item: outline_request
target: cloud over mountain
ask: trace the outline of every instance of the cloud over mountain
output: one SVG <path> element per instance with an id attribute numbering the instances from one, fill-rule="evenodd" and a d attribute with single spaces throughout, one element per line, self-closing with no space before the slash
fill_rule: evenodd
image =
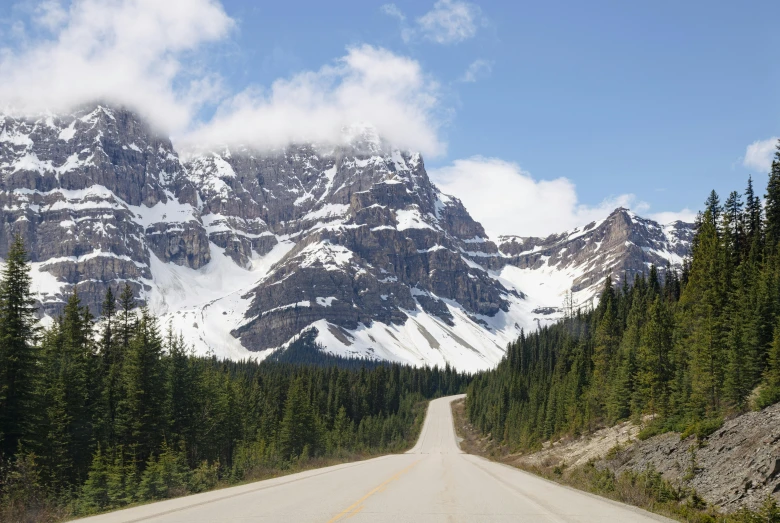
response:
<path id="1" fill-rule="evenodd" d="M 339 142 L 346 126 L 369 124 L 384 138 L 401 147 L 413 148 L 431 156 L 443 153 L 445 146 L 438 134 L 439 88 L 417 61 L 382 48 L 360 45 L 348 48 L 345 55 L 315 70 L 301 71 L 271 83 L 269 87 L 251 84 L 230 92 L 219 74 L 206 66 L 210 45 L 227 40 L 236 24 L 218 0 L 76 0 L 67 8 L 55 0 L 47 0 L 31 11 L 27 26 L 35 29 L 10 47 L 0 50 L 0 110 L 13 114 L 36 114 L 48 111 L 61 113 L 82 105 L 101 101 L 130 108 L 185 146 L 240 143 L 261 149 L 296 141 Z M 214 118 L 201 119 L 215 107 Z"/>
<path id="2" fill-rule="evenodd" d="M 199 126 L 181 141 L 186 145 L 251 144 L 262 147 L 276 147 L 292 142 L 329 142 L 342 140 L 344 129 L 356 124 L 369 124 L 385 139 L 397 146 L 421 151 L 429 156 L 444 153 L 445 147 L 437 135 L 436 111 L 438 103 L 438 84 L 426 76 L 418 62 L 381 48 L 364 45 L 349 48 L 346 55 L 316 71 L 304 71 L 286 79 L 277 79 L 268 90 L 253 87 L 225 100 L 212 120 Z"/>
<path id="3" fill-rule="evenodd" d="M 211 0 L 137 0 L 117 1 L 79 0 L 66 9 L 58 2 L 46 1 L 33 13 L 31 22 L 43 28 L 45 34 L 0 52 L 0 107 L 10 112 L 26 114 L 47 111 L 58 112 L 98 100 L 129 106 L 166 131 L 186 128 L 199 107 L 220 93 L 219 77 L 194 67 L 191 56 L 205 44 L 225 38 L 235 24 L 218 2 Z"/>
<path id="4" fill-rule="evenodd" d="M 605 217 L 617 207 L 626 207 L 645 214 L 662 223 L 668 223 L 678 220 L 690 222 L 696 215 L 687 209 L 677 212 L 647 213 L 650 205 L 639 200 L 632 193 L 608 197 L 595 206 L 579 203 L 576 186 L 571 180 L 562 177 L 551 180 L 537 180 L 529 173 L 516 164 L 499 159 L 476 156 L 471 158 L 455 160 L 451 165 L 429 170 L 432 180 L 446 193 L 452 194 L 460 198 L 476 219 L 482 223 L 490 235 L 517 234 L 532 236 L 545 236 L 562 230 L 571 229 Z"/>

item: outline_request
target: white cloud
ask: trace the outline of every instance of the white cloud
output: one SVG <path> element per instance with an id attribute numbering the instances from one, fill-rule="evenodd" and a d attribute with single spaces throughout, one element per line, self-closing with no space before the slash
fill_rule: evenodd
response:
<path id="1" fill-rule="evenodd" d="M 765 140 L 756 141 L 747 146 L 745 155 L 743 161 L 743 165 L 747 167 L 759 170 L 763 172 L 767 172 L 771 169 L 772 161 L 775 153 L 779 138 L 773 137 Z"/>
<path id="2" fill-rule="evenodd" d="M 465 72 L 459 79 L 459 81 L 469 83 L 477 82 L 478 77 L 489 74 L 492 70 L 492 62 L 482 59 L 477 59 L 469 65 Z"/>
<path id="3" fill-rule="evenodd" d="M 35 22 L 40 25 L 52 31 L 56 30 L 66 23 L 68 17 L 68 13 L 63 7 L 59 0 L 45 0 L 38 5 L 35 9 Z"/>
<path id="4" fill-rule="evenodd" d="M 406 15 L 393 3 L 382 5 L 380 9 L 384 14 L 398 19 L 401 26 L 401 37 L 407 43 L 419 37 L 441 44 L 452 44 L 461 42 L 475 36 L 479 25 L 485 22 L 480 9 L 477 5 L 460 0 L 437 0 L 431 10 L 416 19 L 413 25 L 406 24 Z"/>
<path id="5" fill-rule="evenodd" d="M 680 211 L 668 211 L 648 214 L 647 217 L 661 224 L 669 224 L 678 221 L 689 223 L 693 223 L 698 213 L 688 208 L 685 208 Z"/>
<path id="6" fill-rule="evenodd" d="M 204 146 L 239 143 L 259 148 L 284 145 L 290 141 L 334 142 L 343 138 L 343 128 L 355 125 L 372 125 L 386 141 L 430 155 L 443 154 L 445 146 L 438 136 L 439 86 L 424 73 L 418 61 L 367 45 L 348 49 L 346 55 L 315 71 L 306 71 L 273 82 L 269 88 L 251 85 L 240 92 L 228 92 L 219 75 L 204 68 L 205 44 L 223 41 L 235 24 L 217 0 L 76 0 L 66 10 L 58 0 L 44 0 L 32 13 L 30 22 L 48 30 L 48 36 L 0 50 L 0 112 L 30 115 L 47 111 L 64 112 L 79 106 L 101 101 L 129 107 L 191 149 L 202 141 Z M 211 121 L 198 121 L 207 106 L 217 108 Z"/>
<path id="7" fill-rule="evenodd" d="M 98 100 L 125 105 L 137 110 L 160 128 L 169 131 L 186 127 L 199 107 L 218 92 L 218 80 L 214 75 L 198 71 L 186 57 L 203 44 L 222 39 L 234 24 L 216 0 L 75 0 L 67 11 L 56 1 L 45 1 L 33 12 L 33 22 L 48 29 L 51 37 L 0 51 L 0 106 L 9 112 L 30 114 L 48 110 L 61 111 Z"/>
<path id="8" fill-rule="evenodd" d="M 364 45 L 348 49 L 347 55 L 316 71 L 308 71 L 274 82 L 268 90 L 249 89 L 225 101 L 219 108 L 214 118 L 179 141 L 186 146 L 214 146 L 222 144 L 243 144 L 258 147 L 276 147 L 291 142 L 333 142 L 341 139 L 345 128 L 358 123 L 370 124 L 386 140 L 399 147 L 415 149 L 429 155 L 444 153 L 444 144 L 438 139 L 435 113 L 438 101 L 437 84 L 426 77 L 418 62 L 383 49 Z"/>
<path id="9" fill-rule="evenodd" d="M 460 198 L 473 217 L 485 227 L 488 234 L 494 237 L 498 235 L 543 236 L 575 228 L 605 217 L 617 207 L 627 207 L 640 214 L 648 212 L 649 205 L 628 194 L 607 198 L 598 205 L 590 206 L 579 203 L 575 184 L 568 179 L 537 180 L 516 164 L 493 158 L 473 157 L 454 161 L 452 165 L 428 170 L 432 180 L 446 193 Z M 682 217 L 689 218 L 692 214 L 687 209 L 681 213 L 659 213 L 651 216 L 666 223 Z"/>
<path id="10" fill-rule="evenodd" d="M 381 6 L 380 9 L 383 13 L 389 16 L 396 18 L 402 22 L 405 21 L 406 18 L 402 11 L 393 3 L 389 3 Z"/>
<path id="11" fill-rule="evenodd" d="M 438 0 L 434 5 L 433 9 L 421 17 L 417 19 L 417 23 L 424 37 L 437 43 L 444 44 L 456 43 L 474 37 L 477 31 L 477 23 L 481 12 L 478 6 L 460 0 Z"/>

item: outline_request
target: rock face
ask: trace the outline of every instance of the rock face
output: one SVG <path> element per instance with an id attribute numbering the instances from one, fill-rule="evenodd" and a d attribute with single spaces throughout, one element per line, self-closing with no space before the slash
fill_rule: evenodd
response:
<path id="1" fill-rule="evenodd" d="M 198 195 L 169 140 L 155 135 L 147 125 L 130 112 L 98 106 L 69 115 L 24 119 L 5 117 L 0 118 L 0 193 L 2 224 L 0 231 L 0 255 L 5 255 L 11 238 L 16 234 L 24 236 L 37 270 L 50 274 L 53 278 L 35 278 L 47 314 L 60 311 L 65 293 L 77 290 L 85 302 L 97 313 L 108 284 L 128 280 L 139 294 L 151 289 L 150 255 L 162 260 L 197 268 L 209 263 L 210 253 L 204 228 L 197 218 Z"/>
<path id="2" fill-rule="evenodd" d="M 627 209 L 618 208 L 605 219 L 565 233 L 552 235 L 546 238 L 507 236 L 498 237 L 499 252 L 511 259 L 507 263 L 522 269 L 542 270 L 549 269 L 571 275 L 571 291 L 582 298 L 583 305 L 594 297 L 607 274 L 611 274 L 614 280 L 619 284 L 627 275 L 630 282 L 636 274 L 647 273 L 649 265 L 655 265 L 662 273 L 667 264 L 678 269 L 689 252 L 694 233 L 694 225 L 678 221 L 663 226 L 653 221 L 639 217 Z"/>
<path id="3" fill-rule="evenodd" d="M 65 115 L 25 119 L 3 117 L 0 129 L 0 192 L 2 220 L 0 255 L 4 254 L 13 234 L 22 234 L 31 250 L 35 287 L 48 315 L 55 315 L 74 288 L 97 314 L 106 288 L 130 282 L 137 294 L 199 350 L 239 358 L 253 351 L 262 357 L 308 328 L 317 328 L 317 338 L 329 351 L 395 360 L 415 364 L 451 364 L 469 371 L 493 366 L 503 356 L 503 347 L 524 329 L 558 317 L 565 292 L 573 292 L 583 303 L 593 298 L 605 276 L 646 271 L 650 263 L 678 265 L 688 250 L 693 227 L 680 223 L 662 227 L 620 208 L 604 221 L 548 238 L 501 237 L 496 245 L 456 198 L 442 194 L 429 180 L 420 154 L 395 150 L 366 127 L 340 146 L 292 145 L 280 150 L 258 152 L 249 148 L 225 148 L 181 160 L 171 144 L 128 111 L 100 106 Z"/>
<path id="4" fill-rule="evenodd" d="M 758 412 L 750 412 L 725 422 L 723 426 L 700 443 L 692 436 L 681 442 L 679 434 L 671 433 L 658 436 L 637 443 L 618 453 L 615 458 L 604 463 L 618 473 L 629 468 L 639 472 L 651 465 L 666 478 L 678 484 L 686 484 L 694 488 L 704 499 L 728 512 L 744 506 L 754 510 L 760 507 L 768 495 L 772 494 L 776 499 L 780 498 L 780 404 L 776 404 Z"/>

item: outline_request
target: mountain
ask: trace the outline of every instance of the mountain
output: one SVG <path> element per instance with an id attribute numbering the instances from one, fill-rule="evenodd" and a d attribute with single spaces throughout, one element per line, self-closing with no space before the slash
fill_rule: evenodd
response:
<path id="1" fill-rule="evenodd" d="M 618 279 L 648 270 L 649 264 L 679 266 L 690 247 L 693 225 L 678 222 L 665 227 L 620 208 L 603 221 L 547 238 L 500 237 L 494 243 L 457 198 L 442 194 L 429 180 L 420 154 L 393 149 L 368 126 L 348 128 L 343 145 L 300 144 L 263 152 L 237 146 L 181 158 L 168 138 L 161 137 L 130 111 L 98 105 L 69 114 L 28 118 L 2 117 L 0 131 L 1 256 L 15 233 L 23 235 L 31 252 L 35 288 L 48 318 L 60 312 L 67 294 L 74 291 L 98 314 L 106 288 L 130 283 L 136 295 L 198 350 L 233 358 L 264 357 L 312 327 L 328 352 L 420 364 L 450 364 L 465 370 L 494 367 L 521 329 L 559 318 L 567 291 L 582 306 L 592 302 L 607 273 Z"/>

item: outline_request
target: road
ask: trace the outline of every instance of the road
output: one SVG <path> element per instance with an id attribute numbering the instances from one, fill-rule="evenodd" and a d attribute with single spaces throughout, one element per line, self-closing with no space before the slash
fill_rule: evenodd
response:
<path id="1" fill-rule="evenodd" d="M 123 523 L 138 522 L 171 523 L 239 522 L 351 523 L 372 522 L 404 523 L 453 522 L 635 522 L 672 521 L 634 508 L 561 486 L 511 467 L 461 452 L 456 441 L 450 404 L 457 396 L 432 400 L 418 443 L 406 454 L 390 455 L 360 462 L 344 464 L 118 511 L 81 520 L 92 523 Z"/>

